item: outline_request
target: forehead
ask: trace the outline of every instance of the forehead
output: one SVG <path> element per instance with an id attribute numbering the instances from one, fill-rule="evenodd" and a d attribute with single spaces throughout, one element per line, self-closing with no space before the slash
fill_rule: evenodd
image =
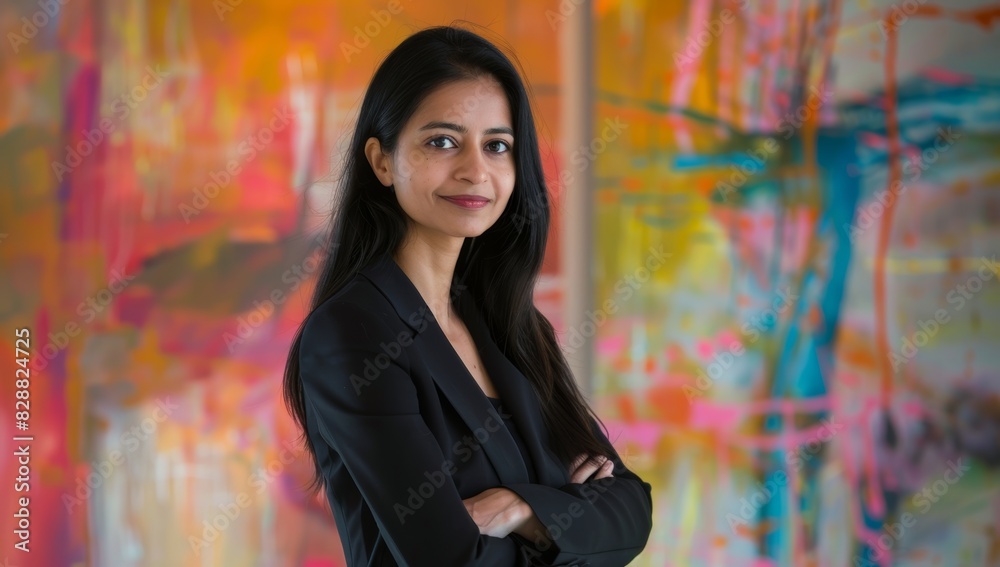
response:
<path id="1" fill-rule="evenodd" d="M 489 123 L 487 127 L 500 126 L 511 126 L 509 107 L 505 93 L 500 85 L 494 78 L 486 76 L 474 79 L 466 79 L 450 82 L 440 86 L 428 94 L 417 108 L 410 122 L 410 127 L 419 128 L 426 122 L 430 120 L 462 123 L 467 125 Z"/>

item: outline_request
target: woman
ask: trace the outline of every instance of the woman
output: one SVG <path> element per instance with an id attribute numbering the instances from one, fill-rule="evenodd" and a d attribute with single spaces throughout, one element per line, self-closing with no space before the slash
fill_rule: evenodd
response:
<path id="1" fill-rule="evenodd" d="M 549 208 L 534 125 L 525 88 L 512 63 L 493 44 L 462 28 L 438 27 L 418 32 L 401 43 L 378 68 L 365 95 L 347 159 L 340 199 L 309 316 L 303 321 L 289 355 L 284 384 L 285 401 L 309 441 L 305 444 L 317 467 L 313 489 L 324 484 L 349 565 L 509 566 L 520 565 L 625 565 L 643 549 L 651 529 L 651 486 L 626 468 L 576 386 L 549 322 L 533 305 L 532 294 L 543 257 L 549 225 Z"/>

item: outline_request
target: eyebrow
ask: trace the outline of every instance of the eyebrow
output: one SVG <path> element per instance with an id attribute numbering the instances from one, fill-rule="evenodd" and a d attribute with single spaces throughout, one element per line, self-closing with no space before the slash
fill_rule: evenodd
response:
<path id="1" fill-rule="evenodd" d="M 438 128 L 449 129 L 464 134 L 468 133 L 468 129 L 464 126 L 448 122 L 436 121 L 432 121 L 420 128 L 419 131 Z M 512 129 L 508 127 L 493 127 L 484 131 L 484 134 L 488 135 L 499 134 L 507 134 L 513 137 L 514 134 Z"/>

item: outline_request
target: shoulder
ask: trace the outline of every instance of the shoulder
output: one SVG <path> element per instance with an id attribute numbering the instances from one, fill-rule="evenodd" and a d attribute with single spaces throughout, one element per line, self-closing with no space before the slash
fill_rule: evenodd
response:
<path id="1" fill-rule="evenodd" d="M 314 400 L 324 400 L 333 403 L 325 408 L 325 412 L 359 412 L 368 415 L 383 413 L 415 413 L 410 401 L 415 399 L 410 371 L 410 361 L 407 350 L 401 346 L 407 344 L 404 325 L 391 304 L 371 282 L 362 276 L 356 276 L 332 296 L 316 307 L 307 317 L 302 328 L 298 353 L 299 371 L 303 386 Z"/>
<path id="2" fill-rule="evenodd" d="M 381 341 L 392 341 L 403 329 L 402 322 L 389 301 L 376 286 L 359 273 L 333 295 L 315 308 L 304 320 L 301 337 L 303 354 L 314 354 L 332 347 L 364 348 L 367 344 L 377 348 Z"/>

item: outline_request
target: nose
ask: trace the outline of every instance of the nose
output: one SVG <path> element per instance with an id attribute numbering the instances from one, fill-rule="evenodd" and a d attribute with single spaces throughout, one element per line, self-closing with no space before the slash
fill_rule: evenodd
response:
<path id="1" fill-rule="evenodd" d="M 486 182 L 488 178 L 488 167 L 484 157 L 478 147 L 470 145 L 460 158 L 460 162 L 455 172 L 456 178 L 470 183 L 476 185 Z"/>

